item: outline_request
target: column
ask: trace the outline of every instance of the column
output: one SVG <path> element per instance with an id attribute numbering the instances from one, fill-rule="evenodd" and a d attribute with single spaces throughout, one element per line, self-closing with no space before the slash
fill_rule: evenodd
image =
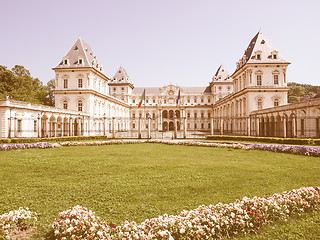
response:
<path id="1" fill-rule="evenodd" d="M 256 131 L 255 135 L 257 136 L 261 135 L 259 133 L 260 128 L 259 130 L 260 126 L 260 122 L 258 116 L 256 119 Z"/>
<path id="2" fill-rule="evenodd" d="M 284 115 L 283 120 L 283 137 L 286 138 L 286 118 Z"/>
<path id="3" fill-rule="evenodd" d="M 148 139 L 152 138 L 151 137 L 151 118 L 149 115 L 148 120 Z"/>
<path id="4" fill-rule="evenodd" d="M 106 137 L 106 118 L 104 114 L 104 134 Z"/>
<path id="5" fill-rule="evenodd" d="M 223 135 L 223 118 L 221 118 L 220 121 L 220 135 Z"/>
<path id="6" fill-rule="evenodd" d="M 175 115 L 174 117 L 174 139 L 178 138 L 177 137 L 177 119 Z"/>
<path id="7" fill-rule="evenodd" d="M 73 126 L 72 128 L 72 118 L 70 118 L 69 121 L 69 136 L 70 136 L 74 135 L 72 133 Z"/>
<path id="8" fill-rule="evenodd" d="M 296 119 L 295 115 L 292 119 L 292 125 L 293 137 L 296 138 L 297 137 L 296 132 Z"/>
<path id="9" fill-rule="evenodd" d="M 214 135 L 214 120 L 212 116 L 211 118 L 211 125 L 210 123 L 211 131 L 211 135 Z"/>
<path id="10" fill-rule="evenodd" d="M 183 137 L 184 138 L 186 138 L 187 130 L 187 120 L 185 116 L 183 118 L 184 125 L 183 126 L 183 134 L 184 132 Z"/>
<path id="11" fill-rule="evenodd" d="M 15 119 L 14 117 L 14 137 L 17 137 L 17 122 L 18 122 L 16 117 Z"/>
<path id="12" fill-rule="evenodd" d="M 41 121 L 40 115 L 39 113 L 38 118 L 38 125 L 37 123 L 38 127 L 38 138 L 42 137 L 41 136 L 41 123 L 40 119 Z"/>
<path id="13" fill-rule="evenodd" d="M 139 117 L 138 126 L 138 138 L 141 139 L 141 117 Z"/>
<path id="14" fill-rule="evenodd" d="M 113 117 L 112 120 L 112 138 L 115 138 L 115 117 Z"/>

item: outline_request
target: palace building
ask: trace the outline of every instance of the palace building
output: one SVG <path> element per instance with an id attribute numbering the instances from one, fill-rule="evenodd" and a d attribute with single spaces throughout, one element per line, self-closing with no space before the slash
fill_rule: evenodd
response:
<path id="1" fill-rule="evenodd" d="M 286 75 L 287 68 L 290 63 L 284 59 L 266 36 L 260 30 L 250 42 L 243 55 L 236 64 L 236 70 L 230 75 L 223 65 L 219 67 L 208 85 L 196 87 L 190 87 L 171 85 L 155 87 L 135 87 L 133 82 L 124 68 L 120 66 L 113 77 L 109 78 L 103 73 L 103 66 L 97 59 L 90 46 L 79 37 L 68 52 L 53 70 L 55 71 L 55 107 L 39 105 L 16 101 L 9 99 L 0 99 L 0 137 L 45 137 L 105 135 L 109 137 L 157 138 L 167 136 L 177 138 L 200 137 L 210 134 L 223 134 L 261 136 L 294 137 L 319 137 L 319 100 L 314 100 L 309 103 L 287 104 L 287 97 L 288 91 Z M 142 106 L 138 107 L 142 97 Z"/>

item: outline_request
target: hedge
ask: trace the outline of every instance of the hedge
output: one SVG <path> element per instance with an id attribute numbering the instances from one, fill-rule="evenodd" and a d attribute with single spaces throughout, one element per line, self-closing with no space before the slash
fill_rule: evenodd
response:
<path id="1" fill-rule="evenodd" d="M 320 145 L 320 139 L 307 139 L 289 138 L 285 138 L 265 137 L 243 136 L 237 136 L 217 135 L 207 135 L 206 138 L 208 140 L 223 140 L 242 141 L 255 142 L 272 143 L 285 144 L 304 145 Z"/>
<path id="2" fill-rule="evenodd" d="M 26 143 L 45 142 L 57 142 L 70 141 L 89 140 L 106 140 L 111 139 L 106 136 L 70 136 L 68 137 L 59 137 L 39 138 L 0 138 L 0 143 Z"/>

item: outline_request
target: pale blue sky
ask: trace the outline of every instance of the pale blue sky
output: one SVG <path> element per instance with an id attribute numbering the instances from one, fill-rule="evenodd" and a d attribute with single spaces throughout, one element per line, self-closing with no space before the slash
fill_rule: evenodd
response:
<path id="1" fill-rule="evenodd" d="M 11 68 L 16 64 L 22 65 L 29 69 L 32 75 L 45 82 L 55 77 L 51 68 L 56 66 L 80 35 L 90 45 L 104 69 L 106 75 L 112 78 L 120 64 L 125 68 L 136 86 L 161 86 L 172 83 L 184 86 L 206 86 L 221 63 L 231 73 L 235 70 L 236 62 L 243 54 L 250 41 L 260 29 L 271 41 L 283 57 L 291 63 L 288 69 L 288 81 L 319 85 L 320 79 L 318 72 L 320 68 L 320 1 L 316 0 L 240 0 L 229 1 L 203 0 L 107 0 L 103 1 L 63 0 L 50 1 L 38 0 L 5 1 L 1 0 L 1 13 L 0 17 L 2 29 L 0 39 L 0 64 Z"/>

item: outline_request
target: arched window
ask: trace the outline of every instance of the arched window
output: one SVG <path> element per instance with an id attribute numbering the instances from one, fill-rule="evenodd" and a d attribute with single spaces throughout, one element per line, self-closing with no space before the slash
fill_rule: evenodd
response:
<path id="1" fill-rule="evenodd" d="M 280 106 L 279 105 L 279 99 L 277 98 L 275 99 L 274 100 L 274 107 Z"/>
<path id="2" fill-rule="evenodd" d="M 68 103 L 65 99 L 63 102 L 63 109 L 68 109 Z"/>
<path id="3" fill-rule="evenodd" d="M 83 104 L 81 100 L 79 100 L 78 103 L 78 111 L 83 111 Z"/>

